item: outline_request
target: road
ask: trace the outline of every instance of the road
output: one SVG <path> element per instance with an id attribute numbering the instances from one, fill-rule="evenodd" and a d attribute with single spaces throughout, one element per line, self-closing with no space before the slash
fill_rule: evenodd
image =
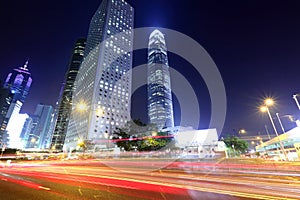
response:
<path id="1" fill-rule="evenodd" d="M 178 161 L 168 162 L 164 160 L 140 159 L 123 159 L 97 160 L 50 161 L 31 161 L 14 163 L 10 166 L 3 164 L 0 168 L 0 199 L 52 199 L 116 199 L 120 200 L 125 199 L 162 199 L 166 200 L 187 199 L 195 200 L 202 199 L 229 199 L 300 199 L 300 182 L 299 177 L 300 165 L 293 163 L 251 162 L 251 160 L 242 163 L 225 160 L 214 162 L 187 162 Z"/>

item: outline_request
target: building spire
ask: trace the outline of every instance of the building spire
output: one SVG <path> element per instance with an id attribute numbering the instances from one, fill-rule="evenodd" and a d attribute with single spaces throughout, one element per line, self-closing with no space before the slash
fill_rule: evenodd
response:
<path id="1" fill-rule="evenodd" d="M 23 70 L 24 70 L 28 71 L 27 67 L 28 65 L 29 59 L 27 59 L 23 67 L 19 67 Z"/>

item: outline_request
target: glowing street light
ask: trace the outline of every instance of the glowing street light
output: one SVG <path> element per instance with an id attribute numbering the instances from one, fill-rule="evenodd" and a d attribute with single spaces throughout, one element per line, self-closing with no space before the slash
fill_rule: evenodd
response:
<path id="1" fill-rule="evenodd" d="M 244 129 L 240 129 L 239 132 L 241 134 L 246 134 L 246 130 Z"/>
<path id="2" fill-rule="evenodd" d="M 96 113 L 97 118 L 98 117 L 104 114 L 104 110 L 101 108 L 97 108 Z"/>
<path id="3" fill-rule="evenodd" d="M 86 111 L 87 110 L 87 106 L 86 103 L 82 102 L 79 102 L 77 105 L 77 109 L 82 112 L 82 111 Z"/>
<path id="4" fill-rule="evenodd" d="M 274 105 L 274 100 L 270 98 L 266 98 L 268 99 L 265 99 L 264 104 L 265 102 L 265 106 L 268 106 L 266 107 Z"/>
<path id="5" fill-rule="evenodd" d="M 151 133 L 153 137 L 157 136 L 157 132 L 155 131 L 154 131 Z"/>
<path id="6" fill-rule="evenodd" d="M 270 106 L 274 105 L 274 101 L 270 98 L 268 98 L 264 101 L 265 105 L 260 107 L 260 111 L 263 112 L 267 112 L 269 117 L 274 130 L 279 141 L 280 147 L 283 152 L 284 155 L 286 160 L 288 160 L 288 158 L 286 152 L 285 152 L 283 144 L 279 137 L 278 132 L 275 126 L 274 122 L 270 113 L 268 105 L 269 106 Z"/>
<path id="7" fill-rule="evenodd" d="M 260 109 L 261 112 L 267 112 L 268 110 L 267 106 L 261 106 Z"/>

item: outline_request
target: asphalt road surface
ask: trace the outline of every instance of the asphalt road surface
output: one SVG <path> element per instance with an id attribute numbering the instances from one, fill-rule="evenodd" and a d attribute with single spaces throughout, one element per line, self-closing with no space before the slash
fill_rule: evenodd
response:
<path id="1" fill-rule="evenodd" d="M 299 176 L 300 166 L 294 163 L 258 163 L 244 162 L 242 163 L 223 160 L 216 162 L 167 162 L 163 160 L 141 159 L 112 159 L 110 160 L 87 160 L 65 161 L 32 161 L 13 163 L 8 167 L 4 162 L 0 168 L 0 199 L 14 200 L 57 199 L 109 199 L 113 200 L 140 199 L 186 200 L 190 199 L 193 200 L 204 199 L 202 200 L 217 199 L 227 200 L 236 199 L 300 199 L 300 185 Z"/>

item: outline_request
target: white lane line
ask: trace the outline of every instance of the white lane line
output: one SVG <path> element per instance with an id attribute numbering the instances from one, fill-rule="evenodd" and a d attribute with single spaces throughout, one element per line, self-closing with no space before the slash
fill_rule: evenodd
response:
<path id="1" fill-rule="evenodd" d="M 40 186 L 38 187 L 41 189 L 43 189 L 48 191 L 52 189 L 46 187 Z"/>

